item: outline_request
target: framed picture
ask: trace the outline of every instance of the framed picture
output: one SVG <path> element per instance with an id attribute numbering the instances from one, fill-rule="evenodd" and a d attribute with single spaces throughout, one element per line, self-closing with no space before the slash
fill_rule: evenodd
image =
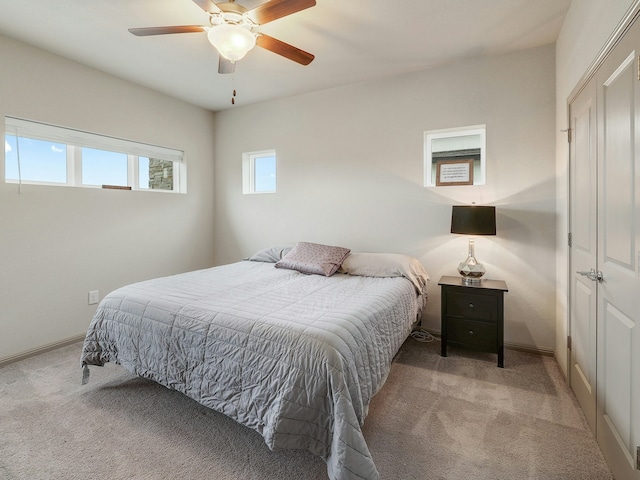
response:
<path id="1" fill-rule="evenodd" d="M 464 159 L 462 160 L 451 160 L 441 161 L 437 163 L 436 182 L 436 186 L 459 185 L 473 185 L 473 159 Z"/>

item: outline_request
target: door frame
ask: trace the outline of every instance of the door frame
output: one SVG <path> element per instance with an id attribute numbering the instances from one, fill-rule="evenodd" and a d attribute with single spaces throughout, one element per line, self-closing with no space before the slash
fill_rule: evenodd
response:
<path id="1" fill-rule="evenodd" d="M 588 271 L 598 266 L 597 249 L 598 170 L 597 89 L 597 83 L 593 80 L 587 83 L 570 105 L 571 118 L 570 123 L 571 133 L 569 163 L 569 205 L 568 216 L 571 235 L 571 244 L 568 251 L 568 323 L 568 331 L 571 335 L 571 348 L 567 348 L 568 357 L 567 374 L 568 385 L 573 389 L 594 436 L 596 435 L 597 413 L 596 395 L 597 391 L 597 339 L 597 307 L 598 283 L 590 278 L 578 277 L 576 270 Z M 580 178 L 592 185 L 587 199 L 584 190 L 580 198 L 582 205 L 582 221 L 587 221 L 586 225 L 590 225 L 588 232 L 580 231 L 574 220 L 578 220 L 579 207 L 575 188 L 579 182 L 577 176 L 581 169 Z M 588 301 L 588 317 L 581 316 L 577 318 L 578 289 L 584 291 L 585 287 L 589 290 Z M 583 120 L 587 115 L 588 131 L 577 133 L 577 119 Z M 586 329 L 587 337 L 577 335 L 574 330 L 579 323 Z M 580 350 L 586 364 L 578 364 Z M 577 157 L 578 149 L 588 158 Z M 581 298 L 580 306 L 584 306 L 585 298 Z M 585 172 L 589 175 L 588 179 L 584 178 Z M 585 204 L 589 212 L 584 212 Z M 584 233 L 588 233 L 588 239 L 584 237 Z M 588 141 L 585 149 L 584 139 Z M 584 357 L 584 353 L 589 353 L 588 357 Z M 588 349 L 581 352 L 581 347 Z M 588 223 L 592 218 L 593 224 Z M 581 370 L 585 376 L 581 377 Z"/>
<path id="2" fill-rule="evenodd" d="M 561 131 L 567 132 L 567 159 L 570 159 L 571 151 L 570 139 L 571 131 L 571 105 L 592 79 L 609 55 L 618 44 L 636 20 L 640 21 L 640 0 L 634 0 L 624 16 L 614 31 L 591 64 L 576 85 L 568 97 L 566 103 L 566 122 L 567 128 Z M 565 241 L 567 246 L 566 271 L 566 311 L 567 337 L 571 336 L 571 296 L 570 287 L 572 279 L 572 273 L 571 257 L 568 244 L 571 231 L 571 177 L 573 173 L 570 168 L 570 161 L 567 161 L 567 174 L 565 186 L 567 192 L 566 225 L 567 237 Z M 571 352 L 567 338 L 565 352 L 565 364 L 567 365 L 566 382 L 570 386 L 570 378 Z"/>

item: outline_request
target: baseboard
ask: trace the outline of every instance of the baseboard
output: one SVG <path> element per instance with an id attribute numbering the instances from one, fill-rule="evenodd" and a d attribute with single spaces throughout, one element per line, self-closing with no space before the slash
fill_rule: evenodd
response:
<path id="1" fill-rule="evenodd" d="M 11 356 L 0 359 L 0 368 L 9 364 L 17 362 L 28 358 L 37 355 L 53 350 L 64 347 L 83 340 L 85 338 L 85 334 L 75 336 L 56 342 L 51 343 L 34 349 Z"/>
<path id="2" fill-rule="evenodd" d="M 532 346 L 512 343 L 505 343 L 504 348 L 520 351 L 542 355 L 547 356 L 551 356 L 551 357 L 555 356 L 555 351 L 552 349 Z"/>
<path id="3" fill-rule="evenodd" d="M 527 345 L 508 342 L 504 342 L 504 348 L 519 351 L 554 357 L 556 352 L 552 349 L 545 348 Z M 440 340 L 441 335 L 441 331 L 434 331 L 425 329 L 429 333 L 435 337 Z"/>

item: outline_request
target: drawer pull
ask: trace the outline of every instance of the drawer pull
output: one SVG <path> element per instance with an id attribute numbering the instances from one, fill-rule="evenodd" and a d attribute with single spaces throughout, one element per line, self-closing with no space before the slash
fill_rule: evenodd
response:
<path id="1" fill-rule="evenodd" d="M 474 304 L 472 303 L 470 303 L 469 306 L 469 308 L 473 309 L 474 308 Z"/>
<path id="2" fill-rule="evenodd" d="M 469 335 L 473 336 L 474 335 L 474 331 L 473 330 L 469 330 Z"/>

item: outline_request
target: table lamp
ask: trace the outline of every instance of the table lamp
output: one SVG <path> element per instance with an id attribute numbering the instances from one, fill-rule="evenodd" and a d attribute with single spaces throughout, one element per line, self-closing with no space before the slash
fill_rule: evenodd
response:
<path id="1" fill-rule="evenodd" d="M 470 235 L 496 235 L 496 219 L 494 206 L 480 206 L 473 205 L 469 206 L 452 206 L 451 233 Z M 463 278 L 463 282 L 468 284 L 480 282 L 481 278 L 486 272 L 484 266 L 476 260 L 474 249 L 474 239 L 470 236 L 468 255 L 467 259 L 458 265 L 458 272 Z"/>

